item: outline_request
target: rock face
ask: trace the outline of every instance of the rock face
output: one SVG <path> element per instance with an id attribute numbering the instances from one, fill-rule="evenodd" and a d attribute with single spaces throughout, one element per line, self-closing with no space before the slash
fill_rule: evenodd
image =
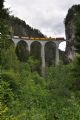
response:
<path id="1" fill-rule="evenodd" d="M 68 13 L 65 19 L 65 29 L 66 39 L 67 45 L 66 50 L 66 54 L 68 58 L 68 59 L 73 60 L 75 56 L 75 46 L 74 48 L 75 44 L 76 38 L 75 32 L 76 34 L 76 24 L 75 23 L 80 14 L 80 5 L 75 5 L 71 7 L 68 11 Z"/>
<path id="2" fill-rule="evenodd" d="M 72 20 L 67 24 L 66 28 L 65 32 L 66 30 L 66 44 L 67 42 L 66 46 L 67 45 L 66 49 L 66 53 L 69 59 L 73 59 L 75 55 L 74 45 L 75 37 L 75 27 L 73 21 Z"/>

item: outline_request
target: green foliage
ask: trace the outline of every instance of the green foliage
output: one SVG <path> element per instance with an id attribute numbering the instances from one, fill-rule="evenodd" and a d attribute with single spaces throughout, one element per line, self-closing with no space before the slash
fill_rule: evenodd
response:
<path id="1" fill-rule="evenodd" d="M 14 71 L 15 71 L 19 70 L 19 62 L 15 53 L 15 48 L 13 46 L 8 49 L 6 50 L 1 50 L 1 59 L 0 63 L 2 67 L 2 69 L 12 69 L 13 67 Z"/>
<path id="2" fill-rule="evenodd" d="M 12 39 L 7 36 L 8 35 L 10 34 L 9 31 L 8 21 L 7 21 L 3 19 L 1 20 L 0 21 L 0 34 L 1 32 L 0 39 L 0 49 L 3 50 L 1 49 L 6 49 L 10 47 L 11 44 L 13 44 L 12 40 L 10 40 Z"/>
<path id="3" fill-rule="evenodd" d="M 57 112 L 57 118 L 58 116 L 59 120 L 72 120 L 70 119 L 75 120 L 79 120 L 80 118 L 80 105 L 79 100 L 78 102 L 74 96 L 71 96 L 71 98 L 67 100 L 67 105 L 63 106 L 61 110 L 60 110 L 58 114 Z"/>
<path id="4" fill-rule="evenodd" d="M 4 8 L 0 10 L 0 51 L 2 51 L 2 49 L 6 49 L 10 47 L 10 45 L 12 45 L 14 43 L 11 41 L 11 38 L 10 38 L 9 10 L 8 9 L 5 9 Z M 1 2 L 2 0 L 0 2 Z M 1 56 L 0 56 L 1 57 Z M 1 58 L 0 58 L 1 59 Z"/>
<path id="5" fill-rule="evenodd" d="M 7 113 L 8 109 L 6 106 L 1 104 L 1 101 L 0 103 L 0 119 L 3 120 L 9 120 L 8 117 Z"/>
<path id="6" fill-rule="evenodd" d="M 73 74 L 75 73 L 74 69 L 76 64 L 78 64 L 76 61 L 75 64 L 66 65 L 61 65 L 54 67 L 49 68 L 48 71 L 47 77 L 44 78 L 40 76 L 37 72 L 31 71 L 30 65 L 31 63 L 33 67 L 34 61 L 31 57 L 31 61 L 28 61 L 28 63 L 17 63 L 20 62 L 16 59 L 16 55 L 14 55 L 13 56 L 13 60 L 14 65 L 13 66 L 11 62 L 7 62 L 7 70 L 7 72 L 5 67 L 2 68 L 4 68 L 1 74 L 1 82 L 0 80 L 1 88 L 1 100 L 2 108 L 1 106 L 2 111 L 7 107 L 7 111 L 4 112 L 6 113 L 3 113 L 2 117 L 6 115 L 3 114 L 6 114 L 8 118 L 8 119 L 15 120 L 24 120 L 28 119 L 33 120 L 57 120 L 55 119 L 62 120 L 69 120 L 72 118 L 73 120 L 77 120 L 80 119 L 80 106 L 79 99 L 80 95 L 76 92 L 78 91 L 78 93 L 80 92 L 77 88 L 75 93 L 74 89 L 74 85 L 73 85 L 75 81 Z M 16 50 L 12 48 L 11 48 L 10 47 L 9 52 L 11 51 L 14 54 L 16 53 L 12 51 Z M 8 52 L 6 51 L 5 57 L 7 58 L 8 56 Z M 18 69 L 14 69 L 15 64 Z M 4 66 L 6 65 L 5 61 L 3 65 Z M 10 59 L 9 57 L 8 60 Z M 18 66 L 19 64 L 19 68 Z"/>
<path id="7" fill-rule="evenodd" d="M 27 62 L 28 62 L 29 65 L 32 72 L 35 71 L 41 72 L 40 71 L 40 67 L 39 69 L 40 65 L 40 61 L 37 59 L 34 58 L 36 57 L 30 56 Z"/>
<path id="8" fill-rule="evenodd" d="M 47 83 L 48 81 L 47 85 L 48 83 L 47 87 L 55 96 L 55 94 L 58 95 L 59 97 L 63 96 L 61 97 L 69 96 L 70 92 L 69 88 L 71 88 L 72 80 L 71 72 L 70 72 L 72 68 L 72 65 L 65 65 L 67 66 L 63 65 L 59 65 L 59 66 L 53 68 L 52 66 L 48 71 L 48 75 L 47 80 L 48 78 Z"/>
<path id="9" fill-rule="evenodd" d="M 3 6 L 4 0 L 1 0 L 0 3 L 0 10 L 2 10 Z"/>
<path id="10" fill-rule="evenodd" d="M 77 56 L 73 63 L 74 65 L 72 70 L 73 82 L 72 88 L 76 93 L 77 91 L 76 95 L 76 97 L 78 93 L 80 95 L 79 90 L 80 92 L 80 55 L 77 55 Z M 80 96 L 79 96 L 79 97 L 80 97 Z"/>
<path id="11" fill-rule="evenodd" d="M 55 119 L 60 120 L 72 120 L 70 119 L 75 120 L 79 120 L 80 118 L 80 104 L 78 99 L 78 102 L 74 96 L 73 94 L 71 97 L 72 98 L 66 99 L 66 103 L 65 101 L 55 102 L 54 101 L 55 105 L 54 103 L 51 110 L 51 117 L 50 115 L 51 118 L 49 119 L 53 120 L 57 120 Z"/>

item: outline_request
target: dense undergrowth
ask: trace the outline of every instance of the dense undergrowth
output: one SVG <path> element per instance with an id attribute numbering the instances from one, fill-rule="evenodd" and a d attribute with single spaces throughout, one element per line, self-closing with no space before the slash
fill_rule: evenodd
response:
<path id="1" fill-rule="evenodd" d="M 80 66 L 77 59 L 72 63 L 68 65 L 62 65 L 62 64 L 55 67 L 52 67 L 48 68 L 47 76 L 43 77 L 39 75 L 36 71 L 31 71 L 30 66 L 31 65 L 27 63 L 23 63 L 19 62 L 15 53 L 15 47 L 11 47 L 6 50 L 7 51 L 3 50 L 2 60 L 0 77 L 0 94 L 1 92 L 0 99 L 0 108 L 1 120 L 48 120 L 79 120 L 80 118 L 80 85 L 79 87 L 80 79 L 79 81 L 80 77 L 79 68 Z"/>

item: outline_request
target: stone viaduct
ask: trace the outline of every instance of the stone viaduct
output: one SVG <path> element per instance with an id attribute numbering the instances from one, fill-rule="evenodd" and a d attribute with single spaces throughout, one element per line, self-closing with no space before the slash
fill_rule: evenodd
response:
<path id="1" fill-rule="evenodd" d="M 41 57 L 42 65 L 41 70 L 42 68 L 42 74 L 44 74 L 45 64 L 45 46 L 49 44 L 47 43 L 54 44 L 55 48 L 55 65 L 58 65 L 59 61 L 59 49 L 58 48 L 60 43 L 64 41 L 64 38 L 56 38 L 50 39 L 52 38 L 46 39 L 41 40 L 43 39 L 32 39 L 18 38 L 12 37 L 12 40 L 14 43 L 16 47 L 20 41 L 22 41 L 26 42 L 27 48 L 26 48 L 30 53 L 31 49 L 31 45 L 35 43 L 39 43 L 41 47 Z"/>

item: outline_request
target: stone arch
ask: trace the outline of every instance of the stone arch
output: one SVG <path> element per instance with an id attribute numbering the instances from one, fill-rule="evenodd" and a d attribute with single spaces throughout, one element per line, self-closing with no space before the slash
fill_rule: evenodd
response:
<path id="1" fill-rule="evenodd" d="M 30 48 L 31 48 L 30 51 L 30 55 L 33 59 L 34 63 L 36 64 L 34 68 L 34 70 L 39 71 L 37 72 L 41 72 L 41 43 L 39 41 L 35 41 L 31 43 Z M 37 64 L 35 63 L 36 61 L 36 59 L 38 63 Z"/>
<path id="2" fill-rule="evenodd" d="M 16 53 L 18 57 L 19 60 L 23 62 L 26 62 L 29 56 L 28 45 L 24 40 L 20 40 L 17 44 L 16 49 Z"/>
<path id="3" fill-rule="evenodd" d="M 18 42 L 22 41 L 20 39 L 12 38 L 13 43 L 14 41 L 15 46 L 17 46 Z"/>
<path id="4" fill-rule="evenodd" d="M 56 59 L 56 44 L 54 42 L 50 41 L 46 43 L 45 46 L 45 60 L 46 66 L 50 67 L 51 65 L 55 65 Z"/>
<path id="5" fill-rule="evenodd" d="M 31 43 L 31 48 L 30 55 L 35 57 L 36 58 L 41 57 L 41 43 L 39 41 L 35 41 Z"/>

